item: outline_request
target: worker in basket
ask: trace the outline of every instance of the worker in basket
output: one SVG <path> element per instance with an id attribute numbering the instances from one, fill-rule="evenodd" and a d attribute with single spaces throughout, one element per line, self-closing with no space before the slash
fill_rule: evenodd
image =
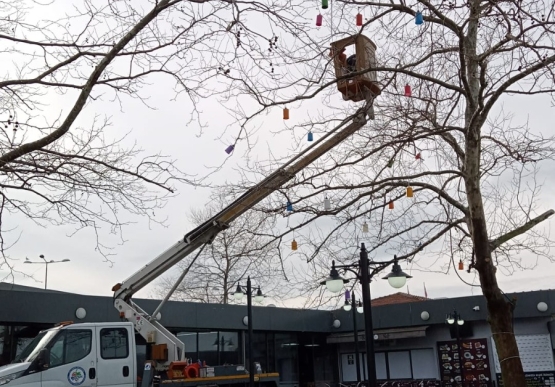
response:
<path id="1" fill-rule="evenodd" d="M 345 53 L 346 49 L 342 48 L 340 53 L 337 56 L 337 60 L 339 61 L 343 75 L 347 75 L 353 72 L 356 72 L 356 53 L 348 57 Z M 334 57 L 333 47 L 330 51 L 330 57 Z"/>

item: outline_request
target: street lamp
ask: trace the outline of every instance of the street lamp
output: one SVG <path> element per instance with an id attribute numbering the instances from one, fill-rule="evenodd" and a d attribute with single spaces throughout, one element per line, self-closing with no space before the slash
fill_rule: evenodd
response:
<path id="1" fill-rule="evenodd" d="M 237 301 L 241 301 L 244 295 L 247 294 L 247 303 L 248 311 L 247 315 L 248 335 L 248 339 L 249 343 L 248 347 L 249 363 L 249 387 L 254 387 L 254 369 L 253 346 L 253 337 L 252 314 L 252 291 L 250 275 L 247 279 L 246 291 L 244 292 L 240 284 L 238 284 L 235 292 L 234 297 Z M 261 291 L 260 287 L 258 287 L 256 294 L 254 298 L 256 302 L 260 303 L 264 300 L 264 296 Z"/>
<path id="2" fill-rule="evenodd" d="M 24 263 L 29 264 L 44 264 L 45 266 L 45 289 L 47 289 L 48 266 L 49 264 L 58 263 L 68 262 L 71 260 L 69 259 L 65 259 L 56 261 L 54 260 L 47 261 L 44 256 L 42 253 L 39 257 L 44 261 L 32 261 L 27 258 L 24 262 Z"/>
<path id="3" fill-rule="evenodd" d="M 455 327 L 456 340 L 457 344 L 457 350 L 459 361 L 459 366 L 461 374 L 461 385 L 464 386 L 464 382 L 465 380 L 463 358 L 461 351 L 461 344 L 459 327 L 464 325 L 464 321 L 459 313 L 455 309 L 454 312 L 447 315 L 446 320 L 447 324 Z"/>
<path id="4" fill-rule="evenodd" d="M 337 268 L 352 272 L 360 282 L 362 289 L 363 303 L 362 307 L 364 315 L 365 327 L 365 340 L 367 356 L 366 357 L 369 387 L 377 387 L 377 380 L 375 363 L 372 314 L 371 305 L 370 284 L 371 276 L 368 271 L 371 264 L 378 268 L 373 272 L 377 273 L 391 264 L 387 262 L 375 262 L 369 260 L 367 251 L 364 243 L 361 243 L 360 262 L 347 265 L 335 265 L 335 261 L 332 261 L 332 267 L 330 271 L 330 276 L 319 284 L 326 286 L 330 292 L 337 293 L 341 291 L 343 284 L 348 282 L 348 279 L 344 279 L 338 274 Z M 391 272 L 382 279 L 387 279 L 390 285 L 395 288 L 400 288 L 404 286 L 407 278 L 413 277 L 403 272 L 397 261 L 397 256 L 394 256 L 393 267 Z M 355 267 L 358 271 L 353 270 Z"/>
<path id="5" fill-rule="evenodd" d="M 355 348 L 355 352 L 356 360 L 355 358 L 357 380 L 357 384 L 361 382 L 360 367 L 359 351 L 358 342 L 358 337 L 357 318 L 356 313 L 358 312 L 359 314 L 363 313 L 363 307 L 361 301 L 356 302 L 355 295 L 354 291 L 350 292 L 347 290 L 345 293 L 345 303 L 343 307 L 344 311 L 352 311 L 353 325 L 354 336 Z"/>

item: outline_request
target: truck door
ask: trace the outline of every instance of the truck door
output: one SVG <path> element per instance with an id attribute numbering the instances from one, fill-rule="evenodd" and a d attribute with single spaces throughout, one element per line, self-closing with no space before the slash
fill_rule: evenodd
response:
<path id="1" fill-rule="evenodd" d="M 134 342 L 131 335 L 135 333 L 129 331 L 133 328 L 130 326 L 97 326 L 96 331 L 98 339 L 97 344 L 98 359 L 97 368 L 97 382 L 99 387 L 111 386 L 124 387 L 133 387 L 135 378 L 134 360 L 135 352 L 132 346 Z"/>
<path id="2" fill-rule="evenodd" d="M 74 329 L 67 328 L 60 331 L 48 347 L 50 356 L 48 369 L 41 372 L 41 387 L 70 387 L 75 386 L 88 387 L 92 387 L 96 386 L 96 349 L 94 337 L 95 334 L 94 327 Z"/>

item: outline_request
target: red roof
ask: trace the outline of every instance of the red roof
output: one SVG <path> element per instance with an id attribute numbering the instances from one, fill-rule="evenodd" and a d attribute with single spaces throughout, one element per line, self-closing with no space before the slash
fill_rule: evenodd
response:
<path id="1" fill-rule="evenodd" d="M 386 296 L 380 297 L 372 300 L 371 303 L 372 306 L 379 306 L 384 305 L 399 304 L 429 300 L 428 298 L 420 296 L 412 295 L 405 293 L 400 292 Z"/>

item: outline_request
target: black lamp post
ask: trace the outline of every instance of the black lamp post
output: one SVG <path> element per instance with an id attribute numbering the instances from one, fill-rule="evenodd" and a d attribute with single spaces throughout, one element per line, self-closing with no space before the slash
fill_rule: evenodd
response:
<path id="1" fill-rule="evenodd" d="M 345 304 L 343 307 L 345 311 L 352 310 L 353 326 L 354 333 L 355 351 L 356 360 L 355 358 L 356 369 L 357 383 L 360 383 L 361 379 L 359 354 L 358 339 L 357 316 L 356 317 L 357 312 L 362 314 L 363 308 L 361 302 L 356 303 L 355 295 L 354 291 L 346 291 L 345 296 Z"/>
<path id="2" fill-rule="evenodd" d="M 360 259 L 358 264 L 356 263 L 345 265 L 336 265 L 332 260 L 332 267 L 330 271 L 330 276 L 325 280 L 320 283 L 326 286 L 330 292 L 335 293 L 340 292 L 344 284 L 348 282 L 348 279 L 344 279 L 338 274 L 337 268 L 352 272 L 361 283 L 363 302 L 363 309 L 365 324 L 365 334 L 367 374 L 369 387 L 377 387 L 377 379 L 375 365 L 375 361 L 373 329 L 370 288 L 371 276 L 369 272 L 370 265 L 374 265 L 378 268 L 373 272 L 377 273 L 391 264 L 391 262 L 375 262 L 369 260 L 367 251 L 364 243 L 361 243 Z M 407 278 L 413 277 L 403 272 L 397 261 L 397 257 L 394 256 L 392 271 L 382 279 L 387 279 L 390 285 L 395 288 L 400 288 L 404 286 Z M 358 271 L 353 270 L 355 267 Z"/>
<path id="3" fill-rule="evenodd" d="M 457 351 L 459 359 L 459 364 L 461 379 L 461 385 L 464 386 L 465 377 L 464 372 L 464 365 L 463 358 L 461 350 L 461 344 L 459 327 L 463 325 L 464 321 L 459 313 L 455 309 L 452 314 L 448 314 L 446 320 L 447 324 L 454 325 L 455 329 L 456 338 L 457 346 L 458 350 Z"/>
<path id="4" fill-rule="evenodd" d="M 247 310 L 248 339 L 249 343 L 248 347 L 249 365 L 249 387 L 254 387 L 254 369 L 253 346 L 253 337 L 252 314 L 252 291 L 250 275 L 247 279 L 246 292 L 243 291 L 240 284 L 237 285 L 237 288 L 234 294 L 234 298 L 239 301 L 242 300 L 244 294 L 248 295 L 247 296 L 247 304 L 248 312 Z M 261 303 L 264 298 L 259 286 L 258 288 L 255 297 L 254 296 L 256 302 Z"/>

